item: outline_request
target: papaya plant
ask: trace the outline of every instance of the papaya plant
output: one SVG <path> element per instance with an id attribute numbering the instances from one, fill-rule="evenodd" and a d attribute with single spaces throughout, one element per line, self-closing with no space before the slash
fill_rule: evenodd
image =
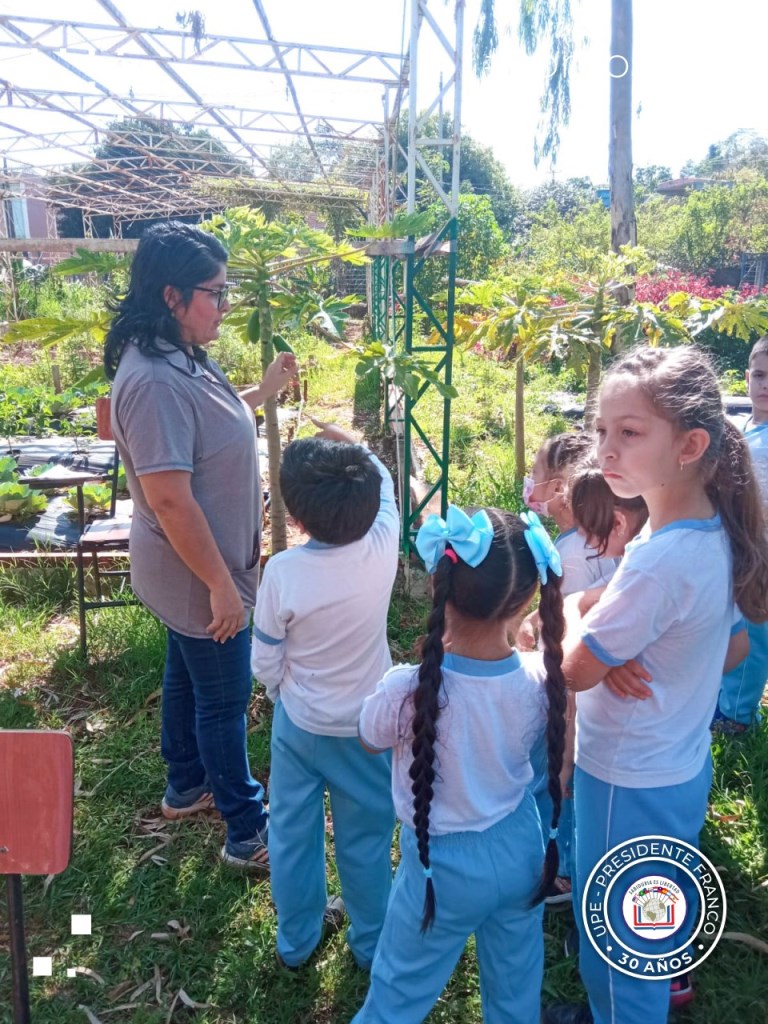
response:
<path id="1" fill-rule="evenodd" d="M 297 289 L 295 283 L 302 273 L 337 258 L 361 266 L 366 260 L 364 250 L 347 242 L 336 243 L 330 235 L 299 222 L 268 221 L 262 211 L 244 207 L 235 207 L 201 225 L 219 239 L 228 251 L 228 270 L 237 281 L 241 298 L 234 304 L 231 318 L 251 343 L 260 345 L 263 372 L 272 361 L 276 350 L 274 326 L 278 323 L 293 323 L 300 327 L 311 309 L 306 300 L 306 290 Z M 287 547 L 286 512 L 279 485 L 279 471 L 281 448 L 276 397 L 264 400 L 264 415 L 268 451 L 270 486 L 270 517 L 273 554 Z M 279 334 L 278 346 L 287 344 Z"/>

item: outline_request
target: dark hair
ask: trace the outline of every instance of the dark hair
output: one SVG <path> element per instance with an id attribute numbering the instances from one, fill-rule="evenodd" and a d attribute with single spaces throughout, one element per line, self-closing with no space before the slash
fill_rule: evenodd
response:
<path id="1" fill-rule="evenodd" d="M 768 335 L 759 338 L 750 351 L 748 362 L 749 367 L 751 368 L 754 357 L 761 355 L 768 355 Z"/>
<path id="2" fill-rule="evenodd" d="M 227 250 L 213 235 L 196 226 L 173 221 L 152 225 L 142 235 L 131 265 L 128 293 L 111 307 L 116 314 L 106 338 L 104 353 L 104 365 L 107 379 L 114 379 L 125 344 L 134 339 L 145 356 L 156 357 L 164 355 L 155 342 L 159 338 L 187 353 L 189 348 L 183 344 L 178 323 L 164 297 L 165 287 L 172 286 L 180 291 L 184 304 L 191 301 L 194 288 L 215 276 L 228 258 Z M 204 363 L 206 359 L 203 349 L 194 345 L 191 358 Z"/>
<path id="3" fill-rule="evenodd" d="M 708 357 L 694 346 L 683 346 L 671 349 L 637 347 L 613 365 L 606 379 L 623 374 L 632 376 L 657 414 L 676 425 L 681 430 L 704 429 L 711 440 L 700 461 L 700 470 L 708 497 L 720 515 L 732 548 L 734 599 L 747 619 L 754 622 L 768 622 L 768 545 L 765 534 L 765 517 L 748 447 L 741 433 L 725 416 L 716 376 Z"/>
<path id="4" fill-rule="evenodd" d="M 633 517 L 637 533 L 648 518 L 648 509 L 645 500 L 640 496 L 629 498 L 619 497 L 612 492 L 597 464 L 589 463 L 578 468 L 569 481 L 569 500 L 575 522 L 599 557 L 605 554 L 614 525 L 614 515 L 616 508 L 624 511 Z"/>
<path id="5" fill-rule="evenodd" d="M 587 432 L 568 432 L 555 435 L 546 439 L 541 446 L 540 451 L 544 453 L 546 464 L 549 470 L 556 475 L 560 476 L 565 469 L 584 460 L 594 449 L 594 438 Z"/>
<path id="6" fill-rule="evenodd" d="M 280 471 L 280 484 L 285 504 L 291 516 L 298 520 L 312 537 L 324 543 L 336 545 L 348 544 L 361 538 L 368 532 L 379 510 L 381 485 L 381 475 L 367 452 L 359 445 L 316 438 L 309 438 L 292 442 L 284 450 Z"/>
<path id="7" fill-rule="evenodd" d="M 418 684 L 408 699 L 413 704 L 411 777 L 414 802 L 413 821 L 421 864 L 426 871 L 430 869 L 429 846 L 429 817 L 435 777 L 434 762 L 443 675 L 445 612 L 448 603 L 463 616 L 482 621 L 508 620 L 526 607 L 532 598 L 539 578 L 533 557 L 523 535 L 527 526 L 520 517 L 498 509 L 487 509 L 494 531 L 493 541 L 485 559 L 475 568 L 448 555 L 441 556 L 433 577 L 432 609 L 429 616 L 418 674 Z M 560 781 L 564 747 L 566 698 L 562 662 L 562 642 L 564 627 L 560 578 L 548 570 L 546 586 L 542 586 L 539 608 L 549 709 L 547 721 L 548 787 L 553 807 L 550 828 L 557 829 L 562 799 Z M 542 900 L 557 876 L 558 854 L 556 840 L 550 839 L 547 845 L 542 880 L 532 900 L 533 906 Z M 435 892 L 432 879 L 428 874 L 421 930 L 425 931 L 433 924 L 436 908 Z"/>

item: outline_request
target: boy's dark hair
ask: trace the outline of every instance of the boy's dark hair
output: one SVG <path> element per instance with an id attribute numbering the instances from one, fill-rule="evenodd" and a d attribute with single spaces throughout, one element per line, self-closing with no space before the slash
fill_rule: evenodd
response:
<path id="1" fill-rule="evenodd" d="M 486 509 L 495 533 L 487 556 L 476 568 L 445 553 L 439 560 L 432 578 L 432 605 L 418 673 L 418 685 L 408 700 L 412 702 L 412 763 L 409 771 L 413 796 L 413 822 L 420 862 L 427 875 L 421 932 L 431 928 L 436 912 L 435 889 L 431 875 L 429 818 L 436 776 L 435 755 L 439 716 L 444 705 L 441 700 L 446 605 L 450 604 L 463 616 L 481 621 L 508 620 L 528 606 L 540 582 L 537 568 L 525 538 L 526 524 L 521 518 L 506 511 L 490 508 Z M 539 608 L 548 704 L 546 735 L 548 762 L 548 791 L 553 803 L 551 821 L 542 823 L 552 837 L 558 827 L 562 797 L 560 779 L 564 750 L 566 699 L 562 660 L 562 641 L 565 626 L 562 606 L 561 579 L 548 568 L 546 585 L 541 587 Z M 553 883 L 558 871 L 558 850 L 554 837 L 547 839 L 542 879 L 530 904 L 540 903 Z"/>
<path id="2" fill-rule="evenodd" d="M 751 368 L 754 358 L 760 355 L 768 355 L 768 335 L 759 338 L 750 351 L 748 362 L 749 367 Z"/>
<path id="3" fill-rule="evenodd" d="M 349 544 L 363 537 L 372 526 L 380 507 L 381 476 L 370 456 L 361 446 L 318 438 L 309 438 L 291 442 L 284 451 L 280 471 L 280 485 L 287 510 L 313 538 L 323 543 L 334 545 Z"/>

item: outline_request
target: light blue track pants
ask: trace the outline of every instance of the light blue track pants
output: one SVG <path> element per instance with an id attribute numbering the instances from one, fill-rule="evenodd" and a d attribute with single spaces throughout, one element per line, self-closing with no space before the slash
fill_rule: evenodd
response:
<path id="1" fill-rule="evenodd" d="M 755 721 L 760 703 L 768 678 L 768 623 L 758 624 L 747 621 L 746 625 L 750 646 L 748 657 L 722 678 L 719 700 L 719 710 L 725 717 L 749 726 Z"/>
<path id="2" fill-rule="evenodd" d="M 712 775 L 710 755 L 695 779 L 675 786 L 641 789 L 614 786 L 597 779 L 577 766 L 575 770 L 575 845 L 574 912 L 580 933 L 579 970 L 588 995 L 595 1024 L 666 1024 L 669 1011 L 670 981 L 631 977 L 613 968 L 600 957 L 585 934 L 581 905 L 584 887 L 591 872 L 609 850 L 620 843 L 643 836 L 662 836 L 680 839 L 698 847 L 699 833 L 704 823 Z M 638 878 L 655 873 L 652 860 L 626 870 L 622 891 Z M 674 880 L 675 869 L 662 860 L 656 870 Z M 622 929 L 619 913 L 611 915 L 611 922 L 621 937 Z M 684 872 L 678 872 L 676 882 L 687 890 L 688 882 Z M 654 952 L 663 952 L 662 940 L 658 941 Z M 680 944 L 679 934 L 672 946 Z"/>
<path id="3" fill-rule="evenodd" d="M 326 880 L 324 791 L 329 791 L 334 833 L 336 861 L 343 897 L 350 922 L 346 940 L 358 965 L 369 968 L 381 932 L 392 882 L 391 848 L 394 825 L 394 812 L 391 794 L 391 755 L 366 753 L 356 737 L 331 737 L 309 733 L 292 723 L 279 700 L 274 709 L 271 750 L 269 845 L 272 893 L 278 916 L 277 951 L 288 966 L 297 966 L 308 958 L 321 938 L 323 913 L 327 898 Z"/>
<path id="4" fill-rule="evenodd" d="M 539 1024 L 543 957 L 542 905 L 530 910 L 528 905 L 542 874 L 543 846 L 538 815 L 532 794 L 527 792 L 517 810 L 484 832 L 464 832 L 430 838 L 430 856 L 436 900 L 436 916 L 433 927 L 422 935 L 420 928 L 425 892 L 425 878 L 418 856 L 415 832 L 404 825 L 401 831 L 401 859 L 393 886 L 384 927 L 373 964 L 370 988 L 364 1005 L 352 1024 L 418 1024 L 426 1017 L 448 981 L 471 933 L 475 933 L 480 972 L 481 999 L 484 1024 Z"/>

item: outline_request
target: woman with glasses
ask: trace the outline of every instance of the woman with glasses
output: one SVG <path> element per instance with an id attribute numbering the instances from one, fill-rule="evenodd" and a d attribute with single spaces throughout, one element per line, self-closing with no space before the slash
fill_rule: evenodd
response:
<path id="1" fill-rule="evenodd" d="M 228 311 L 225 249 L 215 237 L 192 225 L 172 222 L 152 226 L 143 234 L 133 261 L 128 294 L 118 302 L 103 356 L 108 379 L 113 380 L 111 410 L 113 431 L 135 505 L 130 540 L 132 586 L 139 598 L 168 628 L 167 651 L 163 680 L 161 752 L 168 766 L 167 787 L 160 807 L 165 818 L 176 820 L 218 809 L 227 823 L 227 838 L 221 854 L 227 864 L 264 871 L 269 869 L 267 846 L 268 817 L 263 805 L 263 788 L 251 775 L 246 752 L 246 716 L 252 683 L 249 661 L 249 621 L 259 579 L 261 491 L 253 409 L 281 390 L 297 370 L 294 356 L 282 352 L 267 369 L 261 384 L 238 395 L 204 348 L 218 337 L 221 322 Z"/>

